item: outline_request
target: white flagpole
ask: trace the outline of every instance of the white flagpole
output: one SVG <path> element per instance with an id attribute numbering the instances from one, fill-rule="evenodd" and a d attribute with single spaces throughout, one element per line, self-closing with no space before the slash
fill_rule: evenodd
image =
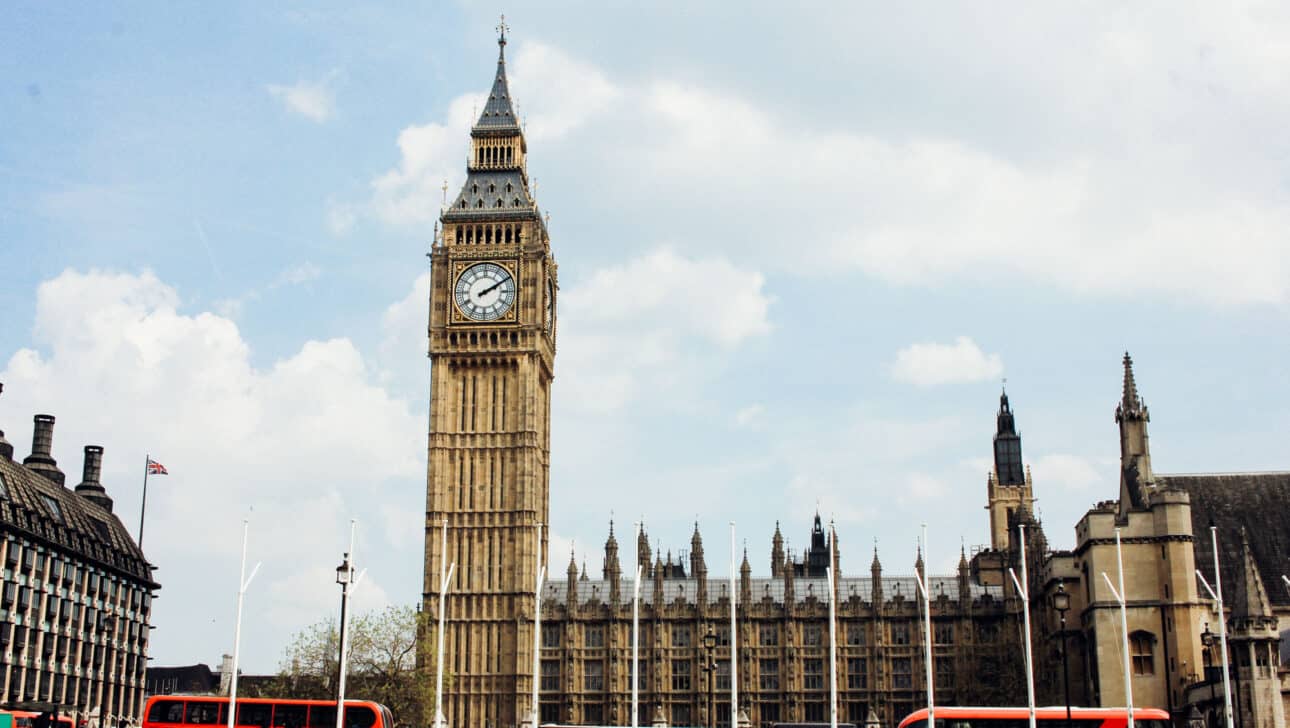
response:
<path id="1" fill-rule="evenodd" d="M 544 581 L 545 570 L 542 558 L 541 537 L 543 524 L 539 523 L 537 527 L 536 544 L 537 564 L 535 594 L 535 606 L 533 652 L 532 704 L 531 708 L 533 728 L 537 728 L 539 724 L 539 692 L 540 662 L 541 592 Z"/>
<path id="2" fill-rule="evenodd" d="M 837 574 L 833 573 L 833 564 L 836 558 L 836 552 L 832 550 L 837 532 L 833 532 L 829 534 L 828 547 L 828 568 L 824 570 L 824 576 L 828 577 L 828 722 L 829 728 L 837 728 L 837 586 L 835 582 Z"/>
<path id="3" fill-rule="evenodd" d="M 1122 626 L 1123 666 L 1126 698 L 1127 724 L 1128 728 L 1135 728 L 1131 676 L 1129 644 L 1127 626 L 1127 612 L 1126 595 L 1124 590 L 1122 553 L 1120 535 L 1120 528 L 1115 528 L 1117 551 L 1117 559 L 1119 570 L 1119 591 L 1112 583 L 1104 570 L 1102 575 L 1108 587 L 1120 605 Z"/>
<path id="4" fill-rule="evenodd" d="M 1218 556 L 1216 526 L 1210 526 L 1213 551 L 1216 590 L 1211 588 L 1200 571 L 1196 570 L 1197 575 L 1217 605 L 1218 618 L 1220 625 L 1220 645 L 1222 653 L 1222 659 L 1225 695 L 1225 722 L 1226 728 L 1233 728 L 1233 711 L 1231 701 L 1231 693 L 1229 663 L 1226 636 L 1226 622 L 1224 610 Z M 1289 587 L 1290 580 L 1286 580 Z"/>
<path id="5" fill-rule="evenodd" d="M 925 649 L 926 653 L 925 664 L 927 691 L 928 713 L 927 726 L 935 726 L 934 681 L 933 649 L 930 613 L 930 579 L 926 577 L 926 566 L 924 566 L 924 575 L 916 575 L 917 583 L 922 592 L 924 600 L 924 617 Z M 930 561 L 930 551 L 927 541 L 927 527 L 925 522 L 922 526 L 922 546 L 925 553 L 925 564 Z"/>
<path id="6" fill-rule="evenodd" d="M 1014 571 L 1010 568 L 1009 573 L 1017 589 L 1023 600 L 1023 607 L 1025 646 L 1026 650 L 1025 659 L 1027 678 L 1029 721 L 1030 728 L 1036 728 L 1036 718 L 1030 620 L 1030 602 L 1028 592 L 1028 577 L 1025 540 L 1025 525 L 1018 525 L 1019 532 L 1022 578 L 1019 582 Z M 1131 716 L 1129 728 L 1133 728 Z"/>
<path id="7" fill-rule="evenodd" d="M 442 690 L 444 663 L 444 641 L 445 615 L 447 610 L 446 592 L 456 563 L 449 565 L 447 559 L 447 519 L 444 518 L 442 528 L 441 577 L 439 595 L 439 604 L 437 646 L 437 661 L 435 703 L 436 716 L 434 724 L 435 728 L 446 728 L 446 722 L 442 706 Z"/>
<path id="8" fill-rule="evenodd" d="M 737 608 L 736 573 L 736 549 L 735 522 L 730 521 L 730 542 L 731 546 L 729 586 L 730 600 L 730 669 L 731 691 L 730 714 L 730 728 L 737 728 L 738 714 L 738 667 Z"/>
<path id="9" fill-rule="evenodd" d="M 245 593 L 261 565 L 258 561 L 248 579 L 246 575 L 246 559 L 249 528 L 249 519 L 244 519 L 244 529 L 236 615 L 235 622 L 234 648 L 233 650 L 227 728 L 234 728 L 236 709 L 239 657 L 240 653 L 240 634 Z"/>

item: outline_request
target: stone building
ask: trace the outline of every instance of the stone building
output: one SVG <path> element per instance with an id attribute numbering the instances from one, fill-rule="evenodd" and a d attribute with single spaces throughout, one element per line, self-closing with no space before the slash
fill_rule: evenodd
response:
<path id="1" fill-rule="evenodd" d="M 486 104 L 471 131 L 466 183 L 440 216 L 432 251 L 428 333 L 431 368 L 423 607 L 433 620 L 445 608 L 448 681 L 442 711 L 452 728 L 505 728 L 529 720 L 529 694 L 538 680 L 541 722 L 623 725 L 629 720 L 631 592 L 611 523 L 600 578 L 592 580 L 570 557 L 565 579 L 548 579 L 543 593 L 538 676 L 532 673 L 538 553 L 548 562 L 543 523 L 550 523 L 550 397 L 556 347 L 557 273 L 547 224 L 528 179 L 526 139 L 506 82 L 505 27 L 500 27 L 498 66 Z M 1117 528 L 1123 548 L 1134 703 L 1168 708 L 1180 722 L 1192 716 L 1213 721 L 1215 653 L 1203 634 L 1219 621 L 1193 575 L 1198 567 L 1213 582 L 1208 523 L 1216 523 L 1228 601 L 1242 728 L 1283 728 L 1287 673 L 1278 666 L 1277 639 L 1290 621 L 1290 592 L 1265 585 L 1290 571 L 1290 473 L 1166 475 L 1153 471 L 1147 429 L 1149 418 L 1126 353 L 1122 396 L 1115 413 L 1121 445 L 1119 497 L 1094 505 L 1075 526 L 1075 548 L 1054 552 L 1035 511 L 1035 484 L 1023 458 L 1017 419 L 1006 393 L 1000 399 L 985 497 L 991 543 L 962 555 L 956 573 L 931 576 L 934 668 L 938 703 L 1021 704 L 1025 701 L 1021 626 L 1024 602 L 1007 575 L 1025 555 L 1039 701 L 1055 705 L 1064 701 L 1062 665 L 1068 665 L 1075 705 L 1125 704 L 1119 604 L 1102 575 L 1118 579 Z M 710 578 L 698 525 L 685 552 L 653 553 L 646 533 L 633 534 L 641 573 L 642 723 L 658 717 L 674 725 L 730 725 L 729 599 L 738 600 L 739 690 L 753 724 L 828 720 L 827 567 L 832 563 L 837 580 L 840 719 L 860 724 L 872 713 L 887 726 L 926 701 L 920 608 L 913 573 L 924 570 L 921 553 L 892 557 L 898 576 L 885 573 L 876 545 L 868 574 L 847 566 L 835 535 L 817 516 L 801 559 L 790 553 L 778 528 L 771 539 L 770 577 L 755 577 L 746 553 L 733 595 L 727 578 Z M 440 605 L 439 580 L 445 560 L 456 566 L 445 603 Z M 1072 599 L 1064 615 L 1052 607 L 1058 591 Z M 717 645 L 708 652 L 703 639 L 710 629 Z"/>
<path id="2" fill-rule="evenodd" d="M 423 610 L 438 616 L 440 571 L 445 559 L 440 527 L 447 526 L 447 560 L 456 564 L 446 606 L 449 680 L 442 708 L 450 726 L 513 726 L 523 717 L 532 683 L 532 644 L 539 524 L 549 523 L 550 386 L 555 352 L 557 272 L 547 228 L 528 179 L 526 141 L 508 88 L 505 60 L 505 26 L 501 27 L 496 75 L 480 117 L 471 130 L 466 180 L 459 194 L 442 212 L 431 256 L 432 282 L 429 305 L 429 352 L 432 362 Z"/>
<path id="3" fill-rule="evenodd" d="M 53 704 L 80 717 L 93 716 L 138 718 L 142 711 L 152 597 L 160 585 L 154 581 L 150 564 L 113 511 L 113 501 L 100 481 L 103 447 L 85 446 L 82 480 L 70 489 L 51 451 L 55 418 L 49 415 L 36 415 L 31 454 L 18 463 L 12 447 L 0 431 L 0 548 L 3 552 L 3 587 L 0 593 L 0 693 L 7 704 Z"/>

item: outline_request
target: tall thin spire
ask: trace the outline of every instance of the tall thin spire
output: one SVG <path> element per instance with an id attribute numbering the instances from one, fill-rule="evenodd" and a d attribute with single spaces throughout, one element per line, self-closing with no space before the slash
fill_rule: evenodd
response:
<path id="1" fill-rule="evenodd" d="M 1143 403 L 1137 392 L 1133 369 L 1133 364 L 1130 354 L 1126 351 L 1123 358 L 1124 373 L 1123 390 L 1121 406 L 1122 411 L 1126 414 L 1140 412 L 1143 408 Z"/>
<path id="2" fill-rule="evenodd" d="M 475 125 L 474 131 L 511 130 L 519 131 L 520 127 L 508 86 L 505 61 L 506 34 L 509 29 L 503 15 L 497 28 L 498 36 L 499 53 L 495 78 L 482 113 Z"/>

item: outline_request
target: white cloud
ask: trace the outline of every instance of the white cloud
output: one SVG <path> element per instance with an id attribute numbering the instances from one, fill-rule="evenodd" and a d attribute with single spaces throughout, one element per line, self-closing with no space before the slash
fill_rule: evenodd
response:
<path id="1" fill-rule="evenodd" d="M 376 377 L 353 344 L 345 339 L 304 342 L 295 353 L 265 366 L 254 364 L 252 352 L 233 321 L 216 313 L 181 313 L 179 293 L 150 273 L 66 272 L 39 285 L 36 302 L 35 345 L 15 352 L 3 370 L 6 412 L 51 412 L 59 418 L 54 451 L 73 482 L 79 446 L 89 443 L 105 445 L 105 483 L 132 532 L 139 497 L 137 473 L 146 451 L 166 465 L 171 475 L 150 481 L 145 548 L 169 596 L 156 607 L 156 623 L 169 633 L 194 635 L 196 654 L 219 654 L 227 645 L 192 620 L 210 614 L 209 593 L 234 590 L 243 517 L 251 518 L 251 559 L 265 562 L 250 600 L 273 594 L 273 608 L 248 623 L 250 665 L 265 665 L 290 632 L 329 612 L 336 596 L 331 571 L 348 544 L 348 518 L 358 518 L 360 566 L 370 567 L 368 597 L 386 599 L 381 582 L 401 579 L 406 535 L 385 533 L 387 522 L 371 495 L 385 483 L 408 483 L 411 489 L 380 498 L 387 507 L 401 499 L 408 513 L 422 510 L 424 417 L 374 383 Z M 306 589 L 303 574 L 321 575 L 322 583 Z M 190 659 L 174 653 L 161 659 Z"/>
<path id="2" fill-rule="evenodd" d="M 772 329 L 767 315 L 773 299 L 764 292 L 764 277 L 758 272 L 739 268 L 725 259 L 690 259 L 663 248 L 617 266 L 600 269 L 583 281 L 563 291 L 558 299 L 558 341 L 562 369 L 569 373 L 562 394 L 586 410 L 604 412 L 620 408 L 647 390 L 661 392 L 697 371 L 696 358 L 708 357 L 714 344 L 718 351 L 732 348 L 750 338 L 765 335 Z"/>
<path id="3" fill-rule="evenodd" d="M 398 137 L 400 164 L 372 181 L 372 197 L 363 208 L 388 225 L 428 227 L 438 217 L 444 198 L 443 184 L 448 183 L 448 200 L 454 199 L 462 184 L 466 155 L 469 149 L 469 131 L 487 95 L 485 89 L 452 100 L 445 121 L 405 127 Z M 522 43 L 510 65 L 508 81 L 515 97 L 525 99 L 525 89 L 533 88 L 532 104 L 519 107 L 528 140 L 549 142 L 572 132 L 619 100 L 621 93 L 597 68 L 576 61 L 555 48 L 538 43 Z M 329 223 L 333 230 L 350 228 L 361 207 L 354 205 L 329 212 Z"/>
<path id="4" fill-rule="evenodd" d="M 336 74 L 330 74 L 322 80 L 315 82 L 302 80 L 292 85 L 269 84 L 265 87 L 271 95 L 282 102 L 287 110 L 305 117 L 317 123 L 322 123 L 331 119 L 335 113 L 335 96 L 331 86 Z"/>
<path id="5" fill-rule="evenodd" d="M 297 285 L 318 279 L 322 272 L 318 266 L 310 262 L 306 262 L 292 266 L 282 271 L 269 285 L 269 289 Z"/>
<path id="6" fill-rule="evenodd" d="M 761 404 L 753 404 L 742 408 L 736 412 L 734 420 L 736 426 L 741 428 L 755 425 L 764 413 L 765 409 Z"/>
<path id="7" fill-rule="evenodd" d="M 954 344 L 922 343 L 914 344 L 898 352 L 895 360 L 889 368 L 893 379 L 923 387 L 952 383 L 973 382 L 986 380 L 1000 376 L 1004 370 L 1001 358 L 996 354 L 985 354 L 970 337 L 962 336 L 956 338 Z"/>
<path id="8" fill-rule="evenodd" d="M 1108 482 L 1105 472 L 1100 472 L 1095 463 L 1084 457 L 1071 454 L 1050 453 L 1040 456 L 1034 463 L 1032 467 L 1033 476 L 1037 484 L 1041 484 L 1045 487 L 1052 487 L 1081 492 L 1109 493 L 1108 485 L 1115 487 Z"/>

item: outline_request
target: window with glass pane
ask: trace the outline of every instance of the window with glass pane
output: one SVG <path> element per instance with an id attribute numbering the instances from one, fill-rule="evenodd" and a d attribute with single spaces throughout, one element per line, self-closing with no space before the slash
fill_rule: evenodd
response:
<path id="1" fill-rule="evenodd" d="M 691 629 L 689 625 L 673 625 L 671 632 L 671 645 L 674 647 L 688 647 L 692 645 L 691 636 Z"/>
<path id="2" fill-rule="evenodd" d="M 949 622 L 939 622 L 934 624 L 934 642 L 937 644 L 954 644 L 954 624 Z"/>
<path id="3" fill-rule="evenodd" d="M 909 644 L 910 634 L 908 624 L 901 623 L 891 624 L 891 637 L 893 645 L 905 645 Z"/>
<path id="4" fill-rule="evenodd" d="M 691 687 L 691 663 L 687 660 L 671 660 L 672 682 L 672 692 L 690 691 Z"/>
<path id="5" fill-rule="evenodd" d="M 672 707 L 672 725 L 677 726 L 687 726 L 691 724 L 691 712 L 690 705 L 686 704 L 674 704 Z"/>
<path id="6" fill-rule="evenodd" d="M 599 725 L 603 724 L 603 705 L 598 703 L 591 703 L 583 705 L 583 720 L 585 725 Z"/>
<path id="7" fill-rule="evenodd" d="M 604 687 L 604 662 L 597 660 L 584 662 L 584 691 L 597 692 L 603 691 Z"/>
<path id="8" fill-rule="evenodd" d="M 730 660 L 717 660 L 716 683 L 716 690 L 721 691 L 729 691 L 730 687 Z"/>
<path id="9" fill-rule="evenodd" d="M 589 625 L 585 628 L 584 635 L 584 646 L 588 648 L 599 648 L 604 646 L 605 642 L 605 634 L 603 625 Z"/>
<path id="10" fill-rule="evenodd" d="M 763 646 L 774 646 L 778 645 L 778 626 L 774 624 L 763 624 L 759 626 L 759 644 Z"/>
<path id="11" fill-rule="evenodd" d="M 857 726 L 865 723 L 868 718 L 868 704 L 864 702 L 852 702 L 847 704 L 846 711 L 847 721 L 852 723 Z"/>
<path id="12" fill-rule="evenodd" d="M 867 662 L 866 658 L 848 658 L 846 663 L 847 667 L 847 685 L 848 689 L 863 689 L 867 688 Z"/>
<path id="13" fill-rule="evenodd" d="M 780 721 L 780 707 L 778 703 L 761 703 L 761 716 L 764 725 Z"/>
<path id="14" fill-rule="evenodd" d="M 1149 633 L 1143 632 L 1137 632 L 1130 635 L 1130 653 L 1132 657 L 1132 664 L 1134 675 L 1154 675 L 1153 643 L 1155 638 Z M 1245 653 L 1237 652 L 1242 657 L 1246 657 Z"/>
<path id="15" fill-rule="evenodd" d="M 639 691 L 643 691 L 648 689 L 648 669 L 649 665 L 647 660 L 641 659 L 637 661 L 637 686 Z"/>
<path id="16" fill-rule="evenodd" d="M 336 722 L 336 710 L 335 706 L 327 706 L 310 706 L 308 719 L 310 728 L 335 728 Z"/>
<path id="17" fill-rule="evenodd" d="M 806 646 L 819 646 L 822 641 L 822 627 L 819 625 L 809 624 L 804 626 L 803 631 L 803 644 Z"/>
<path id="18" fill-rule="evenodd" d="M 237 703 L 237 724 L 244 726 L 260 726 L 260 728 L 270 728 L 272 704 Z M 334 711 L 332 724 L 334 728 Z"/>
<path id="19" fill-rule="evenodd" d="M 911 658 L 893 658 L 891 662 L 892 682 L 893 687 L 897 689 L 907 689 L 912 687 L 912 662 Z"/>
<path id="20" fill-rule="evenodd" d="M 826 707 L 825 703 L 819 702 L 809 702 L 804 704 L 805 712 L 805 720 L 809 722 L 824 722 L 826 719 Z"/>
<path id="21" fill-rule="evenodd" d="M 721 647 L 726 647 L 730 646 L 730 637 L 731 633 L 729 625 L 722 626 L 718 626 L 715 630 L 716 646 Z"/>
<path id="22" fill-rule="evenodd" d="M 935 659 L 936 673 L 936 687 L 938 690 L 942 688 L 949 689 L 955 687 L 955 672 L 953 658 L 945 657 L 940 657 Z"/>
<path id="23" fill-rule="evenodd" d="M 817 659 L 807 659 L 803 661 L 803 677 L 804 675 L 803 688 L 806 690 L 820 690 L 824 688 L 823 675 L 823 660 Z"/>
<path id="24" fill-rule="evenodd" d="M 540 688 L 542 691 L 553 692 L 559 691 L 560 685 L 560 662 L 557 660 L 541 660 L 541 671 Z"/>
<path id="25" fill-rule="evenodd" d="M 542 723 L 557 723 L 560 719 L 560 712 L 561 704 L 557 702 L 545 702 L 540 704 L 540 717 Z"/>
<path id="26" fill-rule="evenodd" d="M 550 648 L 559 647 L 561 638 L 561 625 L 555 624 L 542 624 L 542 646 Z"/>
<path id="27" fill-rule="evenodd" d="M 275 728 L 306 728 L 307 706 L 301 705 L 277 704 L 274 710 L 272 723 Z"/>
<path id="28" fill-rule="evenodd" d="M 865 625 L 857 623 L 853 623 L 846 626 L 846 636 L 847 644 L 853 646 L 859 646 L 866 644 L 865 635 Z"/>
<path id="29" fill-rule="evenodd" d="M 761 659 L 759 662 L 759 686 L 762 691 L 779 691 L 779 680 L 778 659 Z"/>

